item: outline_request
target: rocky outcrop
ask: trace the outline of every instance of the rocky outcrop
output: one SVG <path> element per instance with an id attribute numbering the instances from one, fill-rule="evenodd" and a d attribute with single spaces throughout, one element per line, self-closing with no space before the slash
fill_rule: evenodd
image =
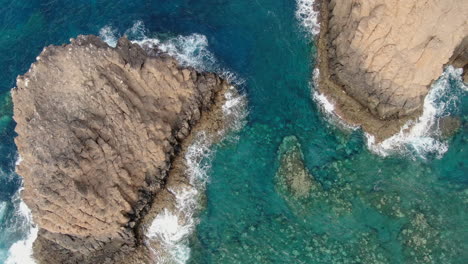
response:
<path id="1" fill-rule="evenodd" d="M 17 86 L 12 92 L 17 136 L 15 140 L 22 160 L 16 171 L 24 178 L 23 200 L 30 207 L 35 222 L 40 228 L 39 236 L 34 245 L 36 258 L 42 263 L 145 263 L 145 256 L 130 257 L 142 243 L 140 224 L 157 193 L 164 189 L 171 163 L 179 150 L 180 143 L 189 135 L 192 128 L 212 106 L 216 95 L 228 87 L 228 83 L 211 73 L 201 73 L 191 68 L 181 67 L 176 60 L 154 49 L 151 56 L 137 44 L 133 44 L 123 37 L 119 40 L 116 48 L 112 48 L 95 36 L 80 36 L 67 45 L 46 47 L 26 75 L 18 77 Z"/>
<path id="2" fill-rule="evenodd" d="M 468 2 L 463 0 L 450 0 L 444 1 L 428 0 L 403 1 L 393 0 L 389 1 L 347 0 L 343 1 L 323 0 L 321 4 L 321 31 L 319 41 L 320 90 L 331 97 L 341 109 L 340 115 L 352 123 L 363 125 L 364 129 L 382 139 L 398 131 L 406 119 L 416 116 L 421 112 L 423 101 L 432 82 L 440 76 L 446 63 L 456 63 L 458 67 L 466 67 L 468 24 Z"/>

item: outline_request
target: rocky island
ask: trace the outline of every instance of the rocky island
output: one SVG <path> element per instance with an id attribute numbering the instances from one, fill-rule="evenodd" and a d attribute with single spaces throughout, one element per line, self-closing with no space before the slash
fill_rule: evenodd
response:
<path id="1" fill-rule="evenodd" d="M 46 47 L 26 74 L 17 78 L 17 86 L 12 92 L 17 135 L 15 139 L 22 161 L 17 167 L 17 173 L 23 177 L 24 185 L 22 197 L 31 210 L 34 221 L 40 229 L 34 245 L 34 256 L 39 263 L 148 263 L 148 250 L 145 244 L 142 224 L 152 207 L 159 202 L 173 171 L 177 171 L 172 164 L 182 153 L 193 130 L 204 122 L 209 122 L 206 117 L 219 109 L 223 94 L 230 85 L 224 80 L 212 73 L 199 72 L 189 67 L 183 67 L 173 58 L 155 48 L 148 51 L 124 38 L 119 39 L 116 47 L 112 48 L 96 36 L 79 36 L 66 45 Z M 179 170 L 178 183 L 183 181 Z"/>
<path id="2" fill-rule="evenodd" d="M 396 133 L 408 120 L 416 118 L 421 114 L 423 102 L 432 82 L 440 76 L 445 65 L 452 64 L 465 70 L 464 77 L 467 81 L 468 59 L 468 2 L 463 0 L 438 1 L 434 0 L 424 1 L 420 0 L 412 1 L 383 0 L 373 1 L 362 0 L 350 1 L 320 0 L 316 8 L 320 9 L 320 17 L 321 29 L 318 42 L 319 91 L 327 96 L 337 105 L 337 114 L 352 124 L 361 125 L 365 131 L 375 136 L 380 141 Z"/>

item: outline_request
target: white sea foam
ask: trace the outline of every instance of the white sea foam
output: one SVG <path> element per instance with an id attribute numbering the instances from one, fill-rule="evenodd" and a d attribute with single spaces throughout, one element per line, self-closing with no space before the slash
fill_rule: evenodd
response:
<path id="1" fill-rule="evenodd" d="M 16 160 L 15 165 L 16 166 L 20 165 L 23 160 L 23 159 L 19 154 Z"/>
<path id="2" fill-rule="evenodd" d="M 118 38 L 117 34 L 117 30 L 113 28 L 109 25 L 107 25 L 100 29 L 99 34 L 100 38 L 110 46 L 112 47 L 116 47 Z"/>
<path id="3" fill-rule="evenodd" d="M 246 118 L 248 114 L 247 107 L 247 99 L 245 95 L 239 93 L 237 89 L 232 85 L 225 94 L 225 102 L 222 108 L 224 119 L 226 126 L 230 132 L 235 132 L 240 130 L 244 126 L 246 122 Z M 221 134 L 227 134 L 225 130 L 217 132 Z"/>
<path id="4" fill-rule="evenodd" d="M 459 98 L 468 91 L 468 87 L 463 83 L 461 75 L 463 69 L 456 69 L 448 65 L 442 75 L 432 86 L 424 101 L 423 108 L 423 114 L 415 121 L 411 121 L 404 125 L 399 133 L 379 143 L 375 143 L 375 139 L 372 135 L 365 133 L 368 148 L 373 152 L 382 156 L 387 156 L 393 154 L 403 154 L 424 159 L 429 155 L 434 155 L 439 159 L 448 149 L 448 142 L 441 138 L 441 132 L 438 125 L 440 118 L 448 116 L 457 108 Z M 334 104 L 324 95 L 319 93 L 316 88 L 312 90 L 313 98 L 323 111 L 330 122 L 338 125 L 347 129 L 357 129 L 358 126 L 349 125 L 336 113 Z M 316 68 L 314 71 L 314 86 L 317 87 L 318 83 L 319 72 Z"/>
<path id="5" fill-rule="evenodd" d="M 303 28 L 308 32 L 314 36 L 318 34 L 320 31 L 320 27 L 318 19 L 319 19 L 319 12 L 314 10 L 314 6 L 315 0 L 296 0 L 296 6 L 297 4 L 296 13 L 296 17 L 300 22 Z"/>
<path id="6" fill-rule="evenodd" d="M 195 230 L 198 220 L 195 215 L 200 208 L 199 199 L 205 189 L 210 168 L 210 162 L 213 152 L 210 148 L 212 141 L 204 132 L 198 134 L 193 144 L 188 149 L 185 155 L 185 161 L 187 168 L 186 172 L 190 185 L 182 187 L 177 186 L 176 189 L 168 189 L 176 198 L 175 208 L 171 210 L 165 209 L 156 216 L 147 232 L 147 237 L 160 243 L 168 256 L 156 251 L 155 258 L 156 263 L 164 263 L 168 262 L 180 264 L 186 263 L 190 256 L 189 237 Z"/>
<path id="7" fill-rule="evenodd" d="M 153 239 L 160 242 L 165 250 L 169 255 L 169 259 L 162 254 L 156 254 L 156 263 L 164 263 L 168 262 L 180 264 L 186 263 L 190 256 L 189 237 L 194 231 L 198 223 L 197 213 L 200 209 L 199 201 L 204 192 L 206 185 L 209 180 L 209 172 L 211 168 L 211 160 L 214 154 L 212 148 L 213 140 L 206 132 L 201 132 L 196 135 L 194 142 L 188 148 L 185 155 L 186 175 L 190 184 L 191 185 L 168 190 L 176 197 L 175 209 L 171 210 L 165 209 L 155 218 L 148 230 L 147 234 L 148 238 Z M 226 93 L 226 102 L 222 107 L 228 128 L 220 132 L 224 135 L 229 132 L 240 129 L 245 122 L 244 120 L 247 114 L 245 97 L 237 92 L 234 87 Z"/>
<path id="8" fill-rule="evenodd" d="M 326 113 L 333 114 L 335 109 L 335 107 L 328 99 L 325 95 L 318 92 L 314 91 L 314 95 L 313 93 L 314 98 L 318 101 L 319 104 Z"/>
<path id="9" fill-rule="evenodd" d="M 315 88 L 314 90 L 313 88 L 313 98 L 318 104 L 325 113 L 329 115 L 334 115 L 335 106 L 333 104 L 325 95 L 320 93 L 317 91 L 319 76 L 320 76 L 320 72 L 318 68 L 315 68 L 313 72 L 313 84 Z"/>
<path id="10" fill-rule="evenodd" d="M 136 21 L 134 25 L 124 33 L 133 43 L 137 43 L 151 54 L 155 48 L 172 56 L 177 59 L 182 66 L 189 66 L 201 71 L 207 71 L 214 72 L 231 83 L 239 87 L 243 85 L 245 81 L 230 71 L 220 66 L 215 57 L 208 49 L 209 43 L 205 35 L 195 33 L 187 36 L 180 36 L 164 39 L 160 39 L 156 36 L 148 36 L 148 32 L 142 21 Z M 118 38 L 118 31 L 109 26 L 106 26 L 101 29 L 100 37 L 111 46 L 115 46 Z"/>
<path id="11" fill-rule="evenodd" d="M 7 203 L 3 201 L 1 201 L 0 204 L 0 221 L 2 220 L 4 215 L 6 211 L 7 205 Z"/>
<path id="12" fill-rule="evenodd" d="M 8 252 L 8 257 L 5 264 L 34 264 L 36 263 L 32 257 L 33 250 L 32 247 L 33 243 L 37 236 L 38 229 L 33 223 L 30 209 L 27 206 L 20 198 L 21 189 L 13 196 L 13 203 L 15 207 L 15 223 L 12 228 L 22 229 L 27 237 L 14 243 L 10 248 Z"/>
<path id="13" fill-rule="evenodd" d="M 468 87 L 463 83 L 461 75 L 463 69 L 456 69 L 452 66 L 448 66 L 440 77 L 432 86 L 424 101 L 423 108 L 423 114 L 419 117 L 417 121 L 409 122 L 403 126 L 400 132 L 378 144 L 375 144 L 375 139 L 370 135 L 366 134 L 368 146 L 372 151 L 380 155 L 385 156 L 395 153 L 405 153 L 420 157 L 424 159 L 428 154 L 433 154 L 440 158 L 448 149 L 448 142 L 441 139 L 440 131 L 438 124 L 440 118 L 450 115 L 450 112 L 456 109 L 459 98 L 468 91 Z"/>
<path id="14" fill-rule="evenodd" d="M 159 47 L 162 51 L 166 52 L 170 55 L 175 57 L 182 65 L 187 66 L 191 66 L 197 69 L 202 70 L 207 70 L 215 65 L 216 61 L 212 53 L 208 51 L 208 41 L 205 35 L 198 34 L 194 34 L 187 36 L 179 36 L 168 40 L 162 43 Z"/>
<path id="15" fill-rule="evenodd" d="M 128 39 L 135 40 L 142 40 L 146 38 L 147 38 L 146 35 L 147 30 L 143 22 L 141 21 L 136 21 L 132 26 L 131 28 L 127 29 L 124 33 L 124 35 L 128 37 Z"/>
<path id="16" fill-rule="evenodd" d="M 318 90 L 318 82 L 320 73 L 318 68 L 315 68 L 313 72 L 313 84 L 311 84 L 312 93 L 312 97 L 324 114 L 327 121 L 347 131 L 354 130 L 358 129 L 358 126 L 346 123 L 336 112 L 334 103 L 324 94 L 320 93 Z"/>
<path id="17" fill-rule="evenodd" d="M 155 255 L 154 263 L 172 263 L 183 264 L 187 262 L 190 256 L 190 249 L 188 245 L 188 237 L 193 231 L 193 225 L 181 222 L 178 216 L 165 208 L 163 212 L 156 216 L 146 234 L 149 239 L 153 239 L 159 241 L 168 255 L 157 253 Z"/>

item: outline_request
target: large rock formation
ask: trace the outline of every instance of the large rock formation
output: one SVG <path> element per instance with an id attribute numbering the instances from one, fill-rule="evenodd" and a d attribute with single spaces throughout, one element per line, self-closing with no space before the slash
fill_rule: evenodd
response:
<path id="1" fill-rule="evenodd" d="M 138 45 L 121 38 L 116 48 L 112 48 L 95 36 L 80 36 L 67 45 L 46 47 L 26 75 L 18 77 L 17 86 L 12 92 L 17 136 L 16 141 L 22 161 L 16 170 L 24 179 L 23 199 L 30 208 L 35 222 L 40 228 L 39 236 L 35 243 L 35 256 L 42 263 L 117 263 L 126 258 L 123 263 L 145 263 L 144 257 L 127 258 L 142 242 L 139 226 L 155 195 L 164 188 L 171 162 L 178 151 L 181 141 L 186 138 L 203 113 L 209 110 L 217 93 L 228 87 L 227 83 L 211 73 L 201 73 L 189 68 L 182 67 L 172 58 L 153 49 L 151 57 Z"/>
<path id="2" fill-rule="evenodd" d="M 331 96 L 342 109 L 341 115 L 353 123 L 362 124 L 364 129 L 381 138 L 387 137 L 398 130 L 401 124 L 399 120 L 420 114 L 423 101 L 431 83 L 441 75 L 444 65 L 455 61 L 458 67 L 466 67 L 468 44 L 466 38 L 468 34 L 468 2 L 464 0 L 416 0 L 412 1 L 382 0 L 371 1 L 367 0 L 321 0 L 321 31 L 319 43 L 321 81 L 323 85 L 320 89 Z M 353 106 L 356 102 L 350 102 L 350 98 L 360 104 Z M 398 120 L 394 122 L 385 122 L 385 120 Z M 380 131 L 386 129 L 391 132 Z"/>

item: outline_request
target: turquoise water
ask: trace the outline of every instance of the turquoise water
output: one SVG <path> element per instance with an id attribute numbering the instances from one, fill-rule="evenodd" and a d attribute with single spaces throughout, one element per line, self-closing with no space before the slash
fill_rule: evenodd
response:
<path id="1" fill-rule="evenodd" d="M 226 0 L 120 1 L 94 0 L 9 1 L 0 0 L 0 79 L 0 234 L 0 263 L 4 262 L 12 243 L 27 236 L 28 225 L 18 211 L 20 201 L 14 198 L 22 182 L 13 172 L 16 159 L 10 93 L 17 75 L 25 72 L 45 45 L 64 43 L 78 34 L 98 34 L 103 27 L 109 26 L 121 33 L 132 27 L 136 21 L 143 21 L 149 35 L 157 33 L 159 38 L 169 38 L 180 35 L 187 36 L 196 33 L 206 36 L 209 51 L 216 57 L 216 68 L 229 70 L 245 81 L 241 87 L 247 96 L 249 113 L 244 128 L 230 137 L 237 138 L 214 146 L 215 153 L 211 160 L 210 180 L 206 190 L 206 201 L 196 233 L 190 239 L 192 263 L 466 263 L 468 239 L 467 213 L 468 193 L 468 129 L 468 96 L 460 91 L 460 83 L 451 78 L 448 84 L 451 94 L 458 95 L 457 103 L 448 110 L 461 119 L 461 128 L 449 141 L 449 150 L 439 159 L 430 153 L 421 157 L 409 151 L 383 158 L 369 151 L 365 137 L 360 130 L 343 131 L 328 122 L 310 94 L 315 52 L 311 37 L 301 26 L 295 15 L 296 3 L 291 0 Z M 308 197 L 298 198 L 278 184 L 276 173 L 280 164 L 278 155 L 281 142 L 288 136 L 297 137 L 306 167 L 312 178 L 313 189 Z"/>

